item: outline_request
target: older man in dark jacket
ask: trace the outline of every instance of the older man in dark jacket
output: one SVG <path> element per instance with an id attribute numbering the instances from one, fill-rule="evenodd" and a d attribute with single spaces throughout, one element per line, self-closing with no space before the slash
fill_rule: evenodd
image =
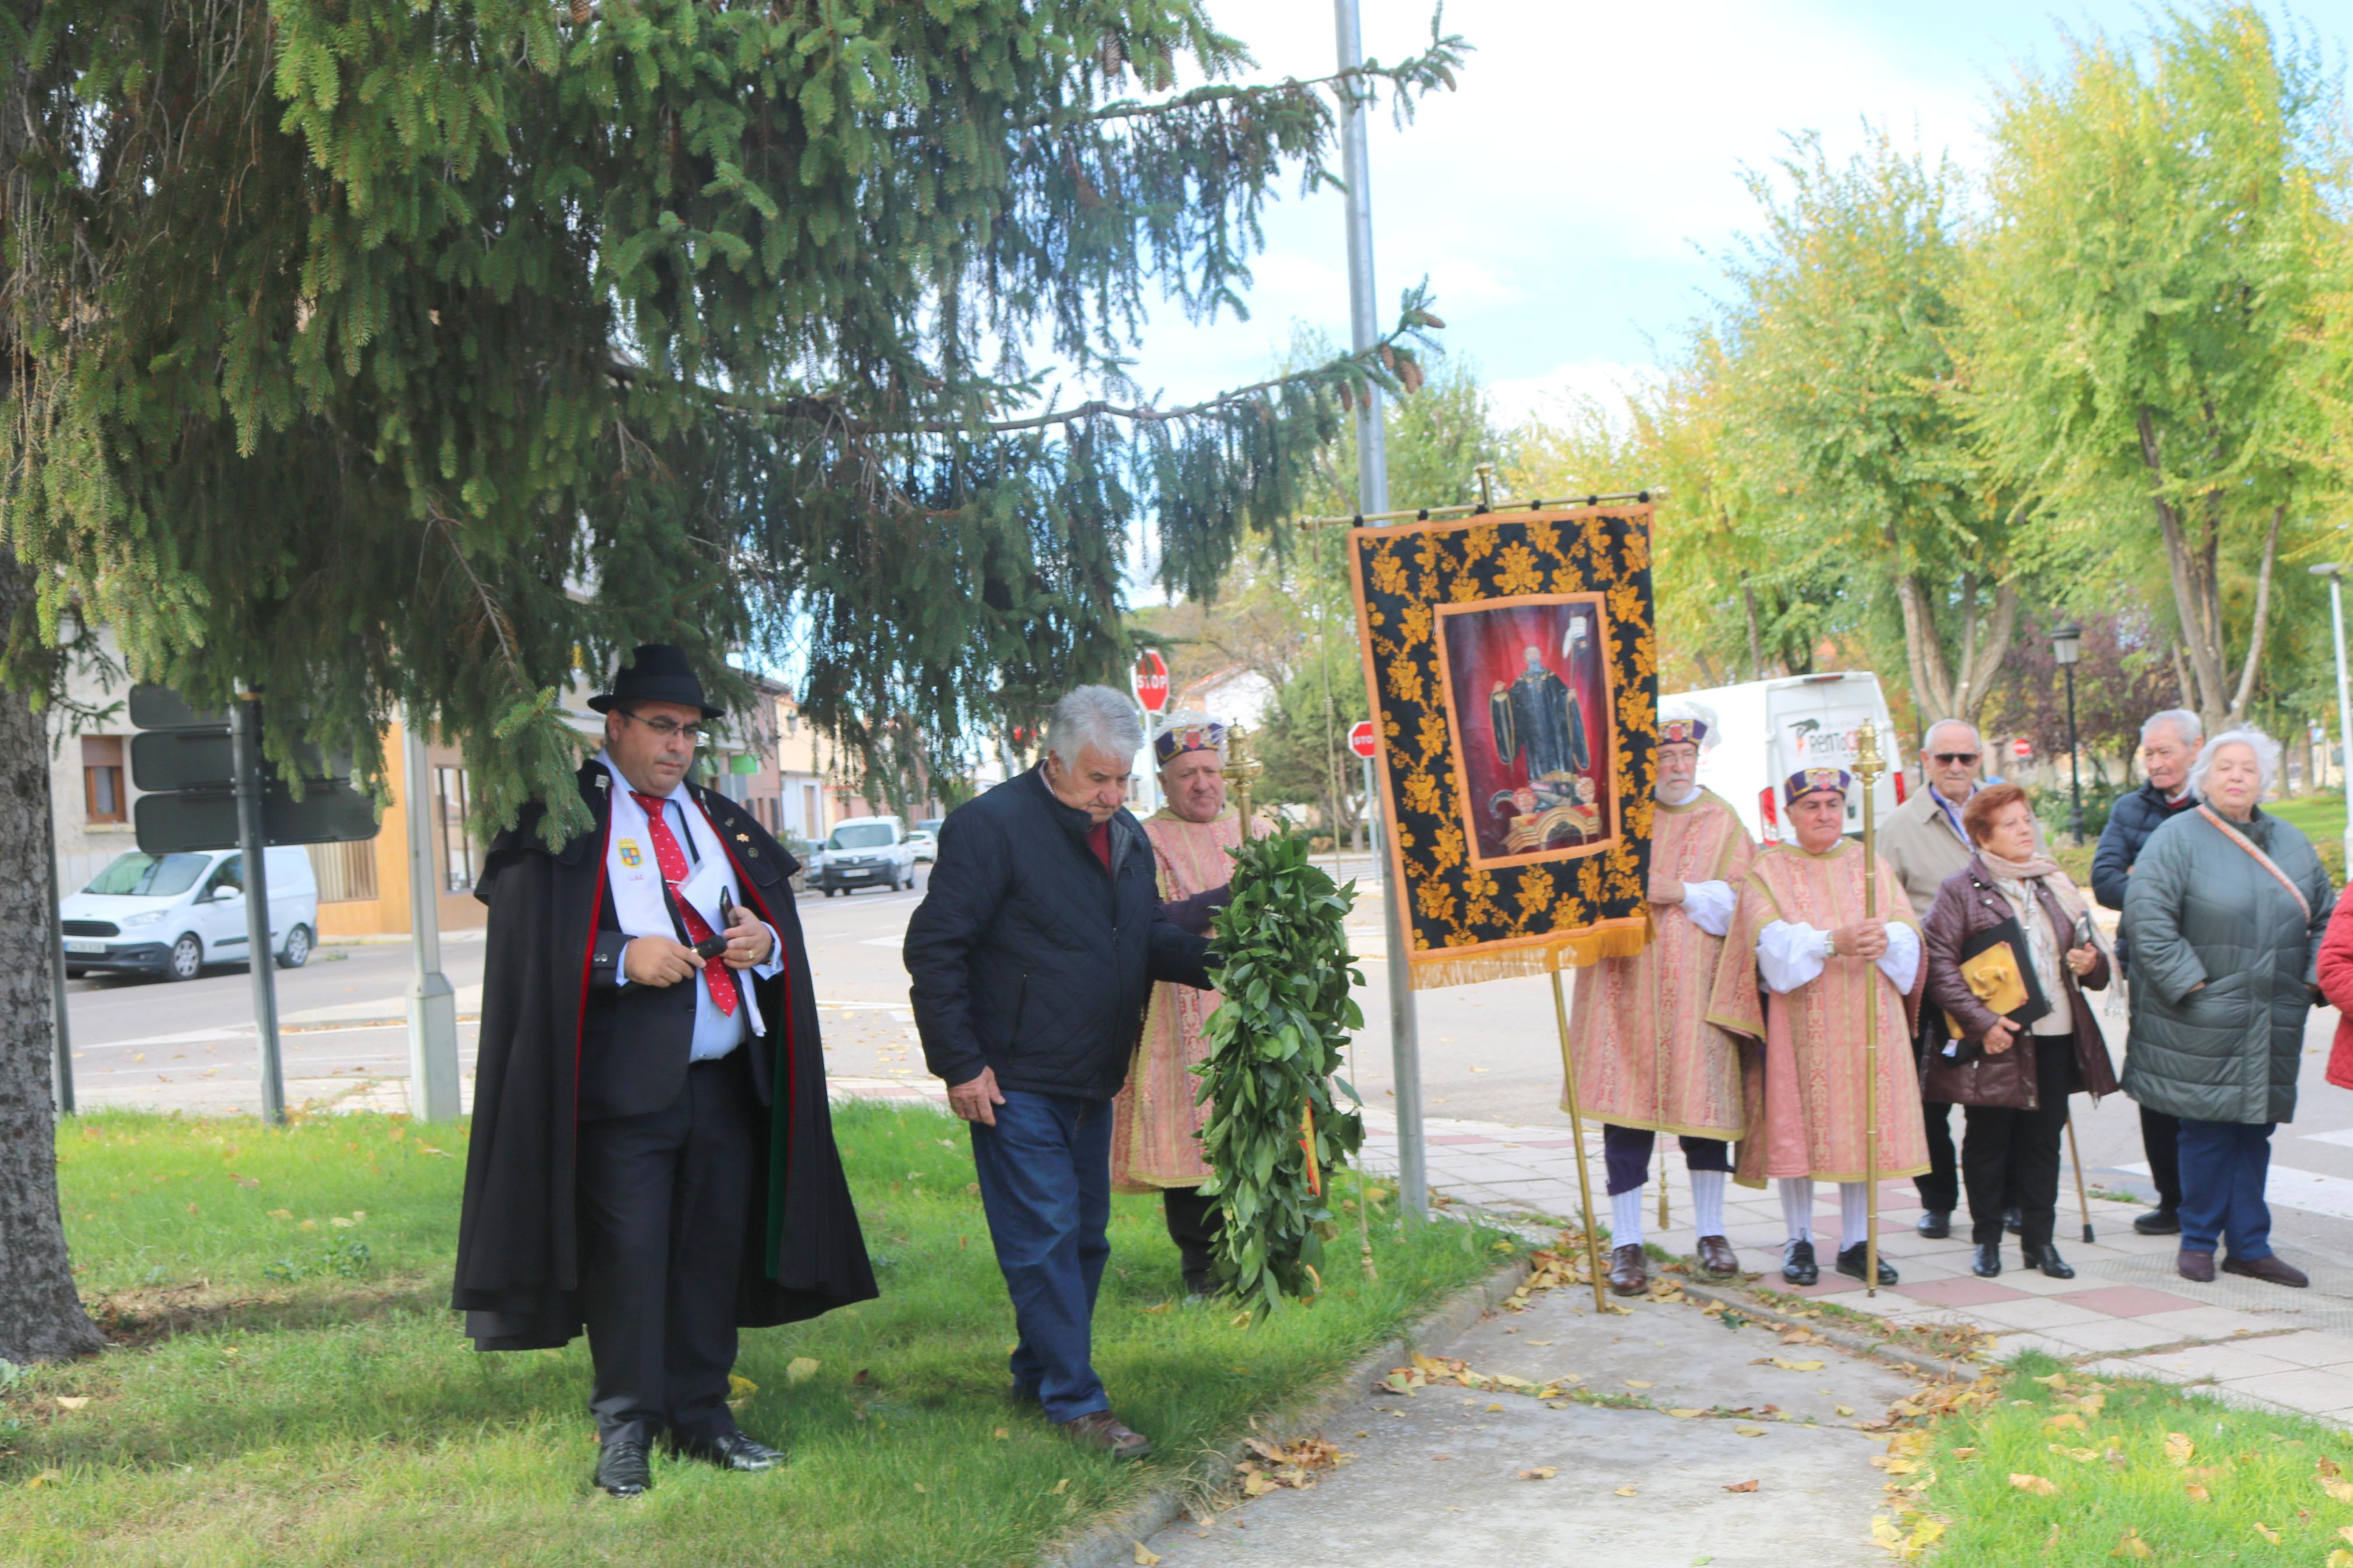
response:
<path id="1" fill-rule="evenodd" d="M 1161 979 L 1206 987 L 1207 941 L 1171 923 L 1158 904 L 1153 855 L 1141 827 L 1122 805 L 1143 732 L 1128 698 L 1106 687 L 1082 687 L 1060 700 L 1048 730 L 1045 762 L 953 812 L 944 822 L 926 897 L 910 921 L 903 949 L 916 1022 L 930 1068 L 948 1085 L 952 1109 L 970 1123 L 976 1170 L 995 1248 L 1014 1304 L 1019 1341 L 1010 1361 L 1016 1399 L 1035 1402 L 1072 1436 L 1124 1458 L 1145 1458 L 1150 1444 L 1117 1419 L 1091 1363 L 1091 1319 L 1108 1250 L 1112 1107 L 1141 1030 L 1151 982 Z"/>
<path id="2" fill-rule="evenodd" d="M 2130 874 L 2150 836 L 2162 825 L 2198 804 L 2187 780 L 2203 741 L 2202 723 L 2195 713 L 2178 710 L 2158 712 L 2144 722 L 2141 733 L 2141 757 L 2147 783 L 2115 802 L 2094 853 L 2092 873 L 2094 893 L 2103 907 L 2124 910 Z M 2158 1207 L 2133 1221 L 2136 1231 L 2146 1236 L 2178 1234 L 2181 1192 L 2178 1157 L 2179 1119 L 2143 1104 L 2139 1111 L 2146 1153 L 2158 1197 Z M 2129 978 L 2129 949 L 2120 935 L 2116 944 L 2117 959 Z"/>

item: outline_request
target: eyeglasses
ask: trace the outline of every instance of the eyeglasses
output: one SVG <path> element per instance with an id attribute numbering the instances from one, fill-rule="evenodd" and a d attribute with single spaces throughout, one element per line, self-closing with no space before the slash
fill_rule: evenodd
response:
<path id="1" fill-rule="evenodd" d="M 673 737 L 683 737 L 690 746 L 699 746 L 709 735 L 708 729 L 699 724 L 691 723 L 682 725 L 667 718 L 647 720 L 625 709 L 617 710 L 624 717 L 650 730 L 665 742 Z"/>
<path id="2" fill-rule="evenodd" d="M 1980 752 L 1932 752 L 1932 760 L 1943 765 L 1976 764 L 1980 759 Z"/>

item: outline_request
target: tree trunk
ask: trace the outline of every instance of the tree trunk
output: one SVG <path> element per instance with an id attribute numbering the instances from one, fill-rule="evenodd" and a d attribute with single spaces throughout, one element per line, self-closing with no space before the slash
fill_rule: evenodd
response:
<path id="1" fill-rule="evenodd" d="M 1747 640 L 1751 661 L 1752 679 L 1760 680 L 1766 679 L 1766 669 L 1755 589 L 1744 574 L 1742 586 L 1746 615 Z"/>
<path id="2" fill-rule="evenodd" d="M 57 1188 L 51 992 L 57 891 L 52 880 L 49 752 L 42 722 L 25 693 L 0 684 L 0 862 L 15 872 L 0 879 L 0 1359 L 25 1364 L 97 1352 L 105 1342 L 83 1310 L 71 1275 Z M 30 616 L 22 613 L 27 588 L 12 555 L 0 554 L 0 632 L 29 630 Z"/>

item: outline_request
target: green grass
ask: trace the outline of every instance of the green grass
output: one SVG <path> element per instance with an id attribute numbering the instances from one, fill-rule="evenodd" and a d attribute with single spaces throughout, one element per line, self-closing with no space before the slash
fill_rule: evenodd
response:
<path id="1" fill-rule="evenodd" d="M 465 1149 L 462 1128 L 414 1130 L 389 1117 L 320 1117 L 272 1133 L 251 1122 L 101 1113 L 61 1129 L 60 1181 L 83 1293 L 124 1345 L 80 1363 L 30 1369 L 0 1393 L 0 1557 L 11 1564 L 692 1564 L 1014 1563 L 1244 1430 L 1250 1415 L 1309 1392 L 1450 1290 L 1482 1277 L 1518 1243 L 1459 1223 L 1373 1223 L 1379 1283 L 1362 1279 L 1353 1235 L 1335 1242 L 1326 1295 L 1251 1327 L 1236 1326 L 1233 1308 L 1186 1304 L 1155 1199 L 1118 1199 L 1095 1353 L 1120 1414 L 1155 1438 L 1161 1458 L 1139 1468 L 1083 1453 L 1003 1399 L 1012 1317 L 990 1251 L 961 1126 L 935 1111 L 855 1104 L 837 1110 L 837 1123 L 883 1296 L 807 1324 L 747 1333 L 738 1372 L 758 1385 L 741 1409 L 748 1431 L 792 1448 L 793 1463 L 770 1477 L 737 1477 L 664 1459 L 649 1497 L 624 1505 L 591 1494 L 586 1349 L 499 1355 L 473 1353 L 444 1306 Z"/>
<path id="2" fill-rule="evenodd" d="M 2353 1504 L 2332 1496 L 2322 1483 L 2353 1481 L 2353 1436 L 2311 1420 L 2242 1410 L 2159 1383 L 2094 1380 L 2038 1354 L 2020 1358 L 1989 1404 L 1938 1423 L 1915 1460 L 1919 1469 L 1892 1477 L 1899 1485 L 1921 1488 L 1910 1504 L 1947 1525 L 1926 1559 L 1941 1568 L 2009 1568 L 2030 1562 L 2046 1568 L 2110 1568 L 2116 1563 L 2297 1564 L 2319 1568 L 2340 1548 L 2353 1560 Z M 2012 1484 L 2012 1476 L 2039 1477 L 2055 1489 L 2047 1495 Z M 2146 1557 L 2128 1543 L 2127 1531 L 2149 1548 Z M 2056 1374 L 2060 1387 L 2037 1381 Z"/>
<path id="3" fill-rule="evenodd" d="M 2263 804 L 2263 811 L 2296 826 L 2312 844 L 2333 884 L 2341 884 L 2345 879 L 2344 837 L 2348 823 L 2346 801 L 2342 791 L 2327 790 Z M 2078 848 L 2066 841 L 2063 833 L 2052 837 L 2054 858 L 2080 887 L 2090 888 L 2090 869 L 2096 841 Z"/>

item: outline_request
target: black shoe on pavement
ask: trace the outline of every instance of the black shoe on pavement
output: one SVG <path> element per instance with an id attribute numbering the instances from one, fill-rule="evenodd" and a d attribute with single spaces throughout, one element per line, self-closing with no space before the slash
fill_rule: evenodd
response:
<path id="1" fill-rule="evenodd" d="M 738 1431 L 707 1442 L 681 1443 L 677 1451 L 683 1456 L 734 1472 L 757 1473 L 774 1469 L 785 1461 L 784 1452 L 763 1445 Z"/>
<path id="2" fill-rule="evenodd" d="M 1867 1243 L 1859 1243 L 1839 1251 L 1835 1266 L 1838 1272 L 1861 1280 L 1865 1279 Z M 1899 1276 L 1894 1268 L 1883 1257 L 1879 1261 L 1877 1283 L 1882 1286 L 1893 1286 L 1898 1282 Z"/>
<path id="3" fill-rule="evenodd" d="M 1915 1226 L 1918 1234 L 1926 1238 L 1940 1239 L 1948 1237 L 1950 1233 L 1950 1213 L 1931 1210 L 1924 1212 Z"/>
<path id="4" fill-rule="evenodd" d="M 2178 1211 L 2168 1207 L 2160 1206 L 2134 1218 L 2132 1226 L 2136 1233 L 2146 1236 L 2179 1235 L 2180 1227 Z"/>
<path id="5" fill-rule="evenodd" d="M 2024 1248 L 2025 1266 L 2030 1268 L 2039 1268 L 2046 1277 L 2062 1279 L 2073 1279 L 2077 1271 L 2061 1258 L 2054 1245 L 2046 1244 L 2040 1248 L 2031 1247 Z"/>
<path id="6" fill-rule="evenodd" d="M 2022 1236 L 2022 1219 L 2019 1210 L 2014 1206 L 2005 1208 L 2002 1218 L 2005 1231 L 2011 1236 Z"/>
<path id="7" fill-rule="evenodd" d="M 1819 1279 L 1819 1269 L 1811 1242 L 1803 1238 L 1793 1238 L 1785 1244 L 1780 1273 L 1786 1282 L 1800 1286 L 1813 1285 Z"/>
<path id="8" fill-rule="evenodd" d="M 603 1444 L 593 1479 L 596 1487 L 617 1498 L 633 1498 L 644 1493 L 651 1484 L 649 1446 L 644 1440 L 626 1439 Z"/>
<path id="9" fill-rule="evenodd" d="M 2267 1254 L 2262 1258 L 2243 1260 L 2234 1257 L 2227 1258 L 2219 1265 L 2222 1272 L 2244 1276 L 2291 1288 L 2307 1288 L 2310 1282 L 2307 1274 L 2274 1254 Z"/>
<path id="10" fill-rule="evenodd" d="M 2003 1270 L 2000 1242 L 1976 1244 L 1973 1250 L 1972 1272 L 1979 1278 L 1997 1278 Z"/>

